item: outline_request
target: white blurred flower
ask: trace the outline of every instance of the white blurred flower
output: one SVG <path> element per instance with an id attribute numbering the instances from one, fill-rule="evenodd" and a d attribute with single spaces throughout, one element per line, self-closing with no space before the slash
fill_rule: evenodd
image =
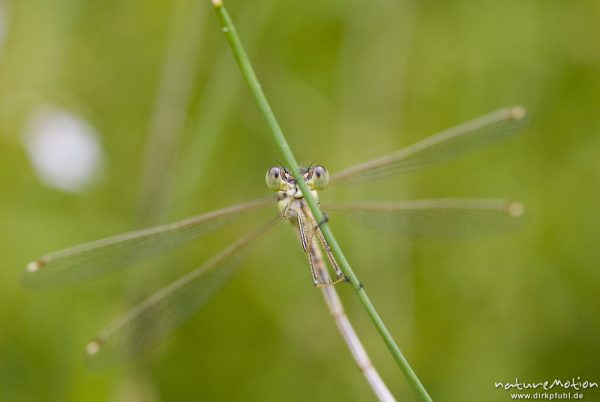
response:
<path id="1" fill-rule="evenodd" d="M 104 156 L 96 130 L 86 121 L 68 111 L 52 107 L 44 107 L 32 113 L 24 132 L 24 141 L 28 156 L 39 179 L 47 185 L 63 191 L 76 193 L 86 191 L 98 179 L 103 164 Z"/>

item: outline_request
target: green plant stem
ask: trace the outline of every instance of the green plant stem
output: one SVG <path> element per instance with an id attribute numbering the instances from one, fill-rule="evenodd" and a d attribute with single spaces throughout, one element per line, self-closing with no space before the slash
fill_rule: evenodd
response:
<path id="1" fill-rule="evenodd" d="M 363 286 L 357 278 L 330 229 L 323 214 L 320 210 L 317 203 L 300 174 L 299 166 L 267 100 L 237 33 L 233 23 L 221 0 L 212 0 L 221 27 L 246 82 L 249 86 L 273 134 L 275 139 L 283 154 L 286 161 L 316 220 L 321 223 L 321 229 L 335 256 L 342 270 L 353 287 L 380 335 L 400 368 L 419 397 L 423 401 L 433 401 L 430 397 L 392 337 L 370 300 Z"/>

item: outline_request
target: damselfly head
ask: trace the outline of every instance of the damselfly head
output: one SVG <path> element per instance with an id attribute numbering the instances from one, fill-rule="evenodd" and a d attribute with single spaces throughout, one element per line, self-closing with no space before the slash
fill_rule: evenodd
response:
<path id="1" fill-rule="evenodd" d="M 268 187 L 274 191 L 282 191 L 291 186 L 295 186 L 296 182 L 291 172 L 286 168 L 282 166 L 274 166 L 269 168 L 266 174 L 266 183 Z M 320 190 L 326 187 L 329 182 L 329 175 L 325 167 L 319 165 L 311 166 L 299 169 L 304 180 L 311 190 Z"/>

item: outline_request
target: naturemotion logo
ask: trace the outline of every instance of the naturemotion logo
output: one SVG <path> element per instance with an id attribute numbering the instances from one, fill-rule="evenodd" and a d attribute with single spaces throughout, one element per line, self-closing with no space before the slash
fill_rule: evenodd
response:
<path id="1" fill-rule="evenodd" d="M 508 382 L 494 382 L 495 388 L 510 391 L 510 399 L 558 400 L 579 400 L 584 399 L 583 390 L 596 389 L 599 387 L 597 382 L 578 378 L 546 380 L 537 382 L 530 382 L 519 380 L 518 376 L 514 381 Z"/>

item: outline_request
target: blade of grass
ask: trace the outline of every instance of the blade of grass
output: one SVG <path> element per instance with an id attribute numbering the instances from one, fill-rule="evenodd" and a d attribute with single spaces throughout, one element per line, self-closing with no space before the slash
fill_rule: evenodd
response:
<path id="1" fill-rule="evenodd" d="M 176 161 L 180 153 L 187 108 L 191 98 L 199 63 L 199 54 L 196 50 L 201 42 L 201 27 L 207 13 L 202 11 L 197 4 L 180 0 L 176 1 L 171 19 L 169 37 L 148 131 L 148 138 L 144 153 L 138 208 L 139 213 L 138 220 L 145 225 L 156 224 L 164 219 L 172 200 Z"/>
<path id="2" fill-rule="evenodd" d="M 196 106 L 186 133 L 188 139 L 182 152 L 181 160 L 177 169 L 174 205 L 193 205 L 198 191 L 206 189 L 206 176 L 214 154 L 218 154 L 214 151 L 222 146 L 223 138 L 222 132 L 230 114 L 238 98 L 238 94 L 242 87 L 241 83 L 231 81 L 231 72 L 237 67 L 231 63 L 230 54 L 228 48 L 223 48 L 217 57 L 216 62 L 211 70 L 202 95 Z M 258 2 L 250 2 L 245 4 L 239 15 L 238 26 L 246 32 L 245 39 L 246 47 L 251 53 L 262 36 L 276 1 L 272 0 Z"/>
<path id="3" fill-rule="evenodd" d="M 331 314 L 347 346 L 350 351 L 363 375 L 377 397 L 382 402 L 396 402 L 396 400 L 379 374 L 372 363 L 364 347 L 344 310 L 344 308 L 335 286 L 331 286 L 321 288 L 322 293 Z M 325 268 L 320 274 L 326 281 L 331 281 L 329 274 Z M 318 264 L 318 268 L 324 268 L 324 265 Z"/>
<path id="4" fill-rule="evenodd" d="M 248 57 L 238 36 L 234 25 L 221 0 L 212 0 L 220 25 L 243 76 L 258 104 L 273 134 L 274 138 L 281 150 L 288 166 L 291 170 L 302 193 L 317 221 L 322 222 L 321 229 L 344 273 L 355 290 L 360 300 L 394 359 L 404 374 L 421 401 L 433 401 L 395 342 L 369 298 L 363 286 L 356 276 L 327 224 L 326 220 L 317 203 L 301 176 L 298 164 L 277 121 L 258 80 Z"/>

